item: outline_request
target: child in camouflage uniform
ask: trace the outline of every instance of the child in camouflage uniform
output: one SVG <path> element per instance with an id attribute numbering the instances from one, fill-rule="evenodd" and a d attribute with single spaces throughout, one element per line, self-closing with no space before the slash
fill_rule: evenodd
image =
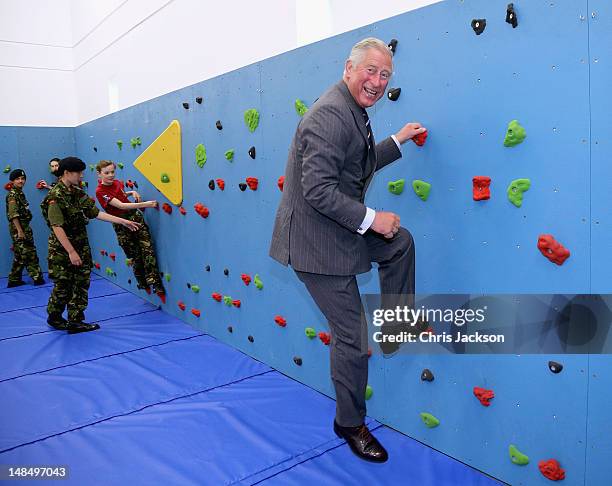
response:
<path id="1" fill-rule="evenodd" d="M 6 211 L 9 222 L 9 231 L 13 242 L 14 258 L 12 268 L 8 278 L 7 288 L 14 287 L 26 284 L 22 279 L 22 272 L 25 267 L 36 285 L 45 284 L 37 255 L 30 223 L 32 216 L 23 188 L 26 182 L 26 175 L 23 169 L 14 169 L 9 175 L 12 186 L 6 197 Z"/>
<path id="2" fill-rule="evenodd" d="M 77 157 L 68 157 L 61 160 L 58 170 L 59 181 L 49 192 L 41 204 L 43 215 L 50 229 L 48 254 L 49 276 L 55 284 L 48 303 L 48 324 L 53 328 L 74 333 L 91 331 L 100 328 L 97 324 L 84 323 L 84 311 L 87 307 L 91 268 L 93 264 L 86 228 L 89 219 L 97 218 L 103 221 L 120 224 L 134 231 L 141 227 L 138 223 L 100 212 L 96 207 L 94 201 L 79 187 L 86 165 Z M 68 310 L 68 322 L 61 316 L 66 306 Z"/>

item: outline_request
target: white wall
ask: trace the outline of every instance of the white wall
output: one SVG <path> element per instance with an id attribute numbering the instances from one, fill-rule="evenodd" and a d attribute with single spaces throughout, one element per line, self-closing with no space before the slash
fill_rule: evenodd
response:
<path id="1" fill-rule="evenodd" d="M 369 0 L 234 0 L 223 3 L 207 0 L 0 0 L 0 125 L 73 126 L 274 55 L 431 3 L 439 0 L 378 0 L 375 9 Z"/>

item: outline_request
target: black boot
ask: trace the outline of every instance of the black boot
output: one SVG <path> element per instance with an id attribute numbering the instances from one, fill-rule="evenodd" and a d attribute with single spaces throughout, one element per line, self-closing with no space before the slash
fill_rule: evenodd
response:
<path id="1" fill-rule="evenodd" d="M 67 327 L 68 334 L 73 334 L 92 331 L 99 329 L 101 327 L 97 324 L 92 322 L 92 324 L 81 321 L 79 322 L 68 322 L 68 329 Z"/>
<path id="2" fill-rule="evenodd" d="M 341 438 L 345 440 L 354 454 L 361 459 L 371 462 L 382 463 L 388 461 L 388 453 L 380 443 L 371 433 L 365 424 L 355 427 L 345 427 L 339 426 L 334 420 L 334 432 Z"/>
<path id="3" fill-rule="evenodd" d="M 10 279 L 7 284 L 7 288 L 11 288 L 21 286 L 26 284 L 27 283 L 22 280 L 14 281 L 10 281 Z"/>
<path id="4" fill-rule="evenodd" d="M 34 285 L 37 286 L 45 284 L 45 281 L 42 275 L 41 275 L 35 279 L 34 280 Z"/>
<path id="5" fill-rule="evenodd" d="M 68 330 L 68 324 L 67 320 L 63 318 L 61 314 L 57 313 L 52 313 L 48 315 L 47 324 L 57 330 Z"/>

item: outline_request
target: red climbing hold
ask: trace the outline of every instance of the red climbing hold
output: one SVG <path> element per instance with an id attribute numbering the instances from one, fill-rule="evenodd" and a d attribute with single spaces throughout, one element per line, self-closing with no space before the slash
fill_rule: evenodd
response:
<path id="1" fill-rule="evenodd" d="M 415 135 L 412 139 L 413 142 L 418 146 L 422 146 L 425 144 L 428 134 L 427 130 L 425 132 Z"/>
<path id="2" fill-rule="evenodd" d="M 558 242 L 555 239 L 551 234 L 543 234 L 539 236 L 537 245 L 542 254 L 552 262 L 561 266 L 570 255 L 570 252 Z"/>
<path id="3" fill-rule="evenodd" d="M 178 301 L 177 306 L 178 304 L 178 306 L 183 312 L 186 308 L 186 306 L 183 301 Z"/>
<path id="4" fill-rule="evenodd" d="M 199 318 L 201 314 L 199 309 L 192 308 L 191 313 L 195 316 Z"/>
<path id="5" fill-rule="evenodd" d="M 258 179 L 254 177 L 247 177 L 246 182 L 249 188 L 254 191 L 257 190 L 258 184 Z"/>
<path id="6" fill-rule="evenodd" d="M 240 308 L 241 306 L 241 301 L 239 300 L 232 300 L 232 305 L 235 307 Z"/>
<path id="7" fill-rule="evenodd" d="M 125 183 L 129 188 L 133 188 L 134 186 L 134 182 L 132 180 L 128 179 Z"/>
<path id="8" fill-rule="evenodd" d="M 195 212 L 201 216 L 201 217 L 206 218 L 209 216 L 210 212 L 208 208 L 199 202 L 194 205 Z"/>
<path id="9" fill-rule="evenodd" d="M 283 175 L 278 178 L 277 184 L 281 192 L 283 192 L 285 179 L 285 176 Z"/>
<path id="10" fill-rule="evenodd" d="M 325 332 L 319 332 L 318 335 L 319 339 L 326 345 L 329 345 L 331 340 L 331 336 L 329 333 Z"/>
<path id="11" fill-rule="evenodd" d="M 225 181 L 222 179 L 219 178 L 215 180 L 217 185 L 219 188 L 219 189 L 223 191 L 225 187 Z"/>
<path id="12" fill-rule="evenodd" d="M 186 212 L 185 208 L 181 206 L 180 208 L 179 206 L 179 211 L 182 215 L 186 215 L 187 212 Z"/>
<path id="13" fill-rule="evenodd" d="M 161 291 L 156 292 L 157 296 L 159 297 L 163 304 L 166 304 L 166 296 L 165 292 L 160 290 Z"/>
<path id="14" fill-rule="evenodd" d="M 554 481 L 561 480 L 565 479 L 565 471 L 560 466 L 559 462 L 554 459 L 550 459 L 546 461 L 539 461 L 538 465 L 540 472 L 547 478 Z"/>
<path id="15" fill-rule="evenodd" d="M 487 176 L 474 176 L 473 179 L 473 199 L 477 201 L 482 200 L 486 200 L 490 198 L 490 186 L 491 178 Z"/>
<path id="16" fill-rule="evenodd" d="M 282 327 L 286 327 L 286 321 L 282 316 L 278 315 L 277 314 L 274 318 L 274 320 L 278 326 Z"/>
<path id="17" fill-rule="evenodd" d="M 489 390 L 479 387 L 474 387 L 473 392 L 483 406 L 490 406 L 490 399 L 494 398 L 494 394 L 493 390 Z"/>
<path id="18" fill-rule="evenodd" d="M 215 301 L 220 302 L 221 302 L 222 298 L 222 294 L 216 293 L 216 292 L 212 294 L 212 297 Z"/>
<path id="19" fill-rule="evenodd" d="M 109 256 L 112 260 L 113 261 L 115 261 L 116 258 L 116 254 L 114 253 L 110 253 Z"/>
<path id="20" fill-rule="evenodd" d="M 96 262 L 94 265 L 95 268 L 99 270 L 100 270 L 101 267 L 99 263 Z"/>
<path id="21" fill-rule="evenodd" d="M 4 187 L 6 191 L 10 191 L 11 190 L 13 186 L 12 182 L 7 182 Z"/>
<path id="22" fill-rule="evenodd" d="M 251 277 L 247 274 L 241 274 L 241 278 L 245 285 L 247 286 L 249 285 L 251 281 Z"/>
<path id="23" fill-rule="evenodd" d="M 168 214 L 171 214 L 172 212 L 172 208 L 168 203 L 164 203 L 162 206 L 162 210 Z"/>

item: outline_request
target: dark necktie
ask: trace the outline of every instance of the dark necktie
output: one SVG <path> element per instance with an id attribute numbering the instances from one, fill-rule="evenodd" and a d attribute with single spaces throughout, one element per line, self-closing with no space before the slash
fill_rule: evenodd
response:
<path id="1" fill-rule="evenodd" d="M 371 149 L 373 137 L 370 121 L 367 113 L 365 109 L 363 109 L 362 112 L 362 116 L 363 116 L 366 128 L 368 141 L 368 151 Z"/>

